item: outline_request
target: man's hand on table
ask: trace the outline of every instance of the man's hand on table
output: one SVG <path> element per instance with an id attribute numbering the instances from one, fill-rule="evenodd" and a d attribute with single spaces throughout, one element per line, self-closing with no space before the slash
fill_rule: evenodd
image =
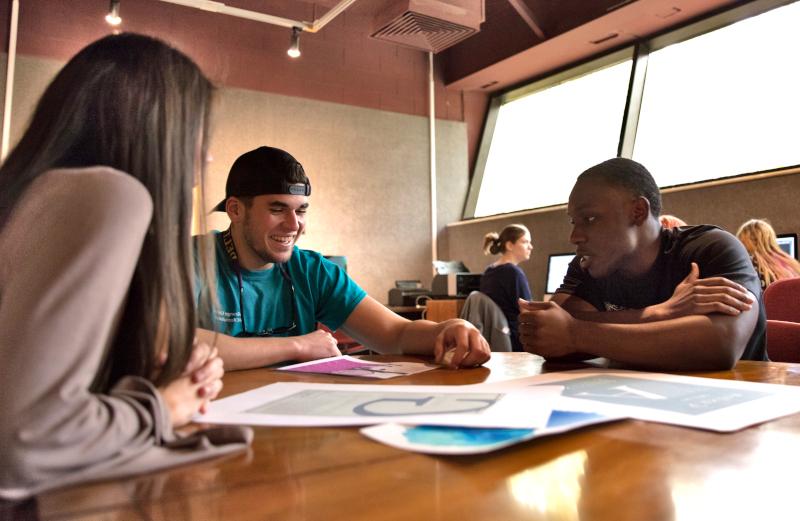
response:
<path id="1" fill-rule="evenodd" d="M 488 361 L 491 355 L 491 351 L 488 343 L 477 329 L 467 321 L 457 319 L 449 321 L 442 331 L 437 336 L 434 350 L 435 362 L 454 368 L 476 367 Z"/>

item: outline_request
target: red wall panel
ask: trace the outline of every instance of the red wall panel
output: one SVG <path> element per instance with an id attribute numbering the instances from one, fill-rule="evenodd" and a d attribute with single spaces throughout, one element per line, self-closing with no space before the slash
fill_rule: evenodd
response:
<path id="1" fill-rule="evenodd" d="M 427 56 L 424 52 L 411 50 L 368 38 L 371 31 L 371 16 L 366 6 L 356 10 L 356 3 L 317 33 L 301 34 L 301 57 L 295 61 L 286 55 L 290 37 L 290 29 L 153 0 L 121 0 L 122 30 L 145 33 L 164 39 L 193 57 L 215 82 L 229 86 L 393 111 L 422 116 L 427 115 Z M 19 54 L 66 60 L 88 43 L 113 30 L 103 21 L 109 5 L 107 0 L 26 0 L 21 2 L 18 47 Z M 326 12 L 331 2 L 322 7 L 309 2 L 238 0 L 229 5 L 298 20 L 311 20 Z M 437 117 L 463 121 L 463 109 L 460 105 L 460 95 L 447 94 L 439 77 L 437 81 Z M 9 15 L 9 2 L 0 2 L 0 34 L 6 39 Z"/>

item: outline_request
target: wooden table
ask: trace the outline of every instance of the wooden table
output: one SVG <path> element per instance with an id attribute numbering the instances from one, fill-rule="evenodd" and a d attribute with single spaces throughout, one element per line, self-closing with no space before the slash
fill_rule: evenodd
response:
<path id="1" fill-rule="evenodd" d="M 800 466 L 800 415 L 794 415 L 731 434 L 721 434 L 659 424 L 628 420 L 532 441 L 486 455 L 463 457 L 436 457 L 401 451 L 370 441 L 353 428 L 258 428 L 250 452 L 137 478 L 80 486 L 45 494 L 13 512 L 5 506 L 5 518 L 92 520 L 426 520 L 498 520 L 531 519 L 635 521 L 671 520 L 800 519 L 796 479 Z M 439 370 L 390 381 L 394 384 L 463 384 L 502 380 L 565 368 L 543 366 L 539 358 L 526 353 L 495 353 L 487 367 L 459 371 Z M 800 385 L 800 364 L 740 362 L 733 371 L 704 374 L 709 377 Z M 375 383 L 371 380 L 281 373 L 263 369 L 227 374 L 225 394 L 232 394 L 277 381 Z"/>

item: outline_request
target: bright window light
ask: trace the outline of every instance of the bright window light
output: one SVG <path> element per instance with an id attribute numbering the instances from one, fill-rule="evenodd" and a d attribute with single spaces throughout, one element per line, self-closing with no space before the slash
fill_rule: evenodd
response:
<path id="1" fill-rule="evenodd" d="M 798 125 L 800 121 L 800 31 L 800 1 L 665 48 L 650 54 L 642 105 L 633 156 L 650 170 L 661 187 L 772 169 L 800 164 L 800 145 L 798 139 Z"/>
<path id="2" fill-rule="evenodd" d="M 476 217 L 565 203 L 576 178 L 585 169 L 602 161 L 616 156 L 632 63 L 630 59 L 556 85 L 504 104 L 500 107 L 488 155 L 475 211 Z"/>

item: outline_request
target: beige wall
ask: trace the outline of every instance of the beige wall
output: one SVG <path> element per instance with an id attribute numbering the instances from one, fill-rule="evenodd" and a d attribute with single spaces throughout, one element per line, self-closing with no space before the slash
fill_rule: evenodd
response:
<path id="1" fill-rule="evenodd" d="M 22 55 L 17 55 L 16 61 L 11 121 L 10 143 L 12 147 L 19 139 L 27 126 L 29 118 L 37 102 L 46 87 L 64 63 L 56 60 L 27 57 Z M 7 54 L 0 54 L 0 89 L 5 92 Z M 0 112 L 0 122 L 3 116 Z"/>
<path id="2" fill-rule="evenodd" d="M 396 279 L 420 279 L 428 287 L 431 279 L 428 152 L 428 122 L 422 117 L 239 89 L 221 89 L 217 110 L 208 185 L 208 208 L 223 197 L 227 168 L 239 153 L 265 143 L 287 149 L 304 164 L 312 180 L 313 192 L 307 233 L 299 245 L 325 253 L 348 255 L 350 274 L 375 298 L 385 303 L 387 292 Z M 528 276 L 535 298 L 543 297 L 548 254 L 573 251 L 567 239 L 570 230 L 564 209 L 459 224 L 467 189 L 467 137 L 464 123 L 437 120 L 437 206 L 440 258 L 462 260 L 474 271 L 481 271 L 492 259 L 481 254 L 482 235 L 514 222 L 521 222 L 533 231 L 534 249 L 531 260 L 521 265 Z M 800 213 L 797 202 L 800 191 L 800 173 L 778 177 L 668 193 L 664 197 L 664 212 L 678 215 L 689 223 L 713 223 L 733 231 L 748 217 L 770 218 L 778 233 L 800 232 Z M 19 138 L 37 98 L 61 65 L 59 61 L 21 56 L 18 60 L 12 129 L 13 143 Z M 218 213 L 209 220 L 211 227 L 222 228 L 228 224 L 225 217 Z"/>
<path id="3" fill-rule="evenodd" d="M 420 279 L 427 286 L 431 278 L 430 216 L 428 121 L 423 117 L 240 89 L 223 88 L 220 93 L 211 150 L 214 160 L 209 169 L 207 208 L 213 206 L 224 196 L 224 186 L 229 166 L 238 154 L 264 144 L 283 148 L 295 155 L 304 166 L 312 181 L 311 208 L 306 233 L 299 245 L 328 254 L 347 255 L 350 275 L 372 296 L 383 303 L 396 279 Z M 437 120 L 438 221 L 440 229 L 460 217 L 467 189 L 467 139 L 465 123 Z M 12 119 L 12 138 L 15 143 L 23 131 L 36 100 L 62 64 L 57 61 L 22 56 L 18 58 Z M 228 225 L 224 214 L 215 214 L 209 221 L 210 227 L 220 229 Z"/>
<path id="4" fill-rule="evenodd" d="M 753 217 L 769 219 L 778 233 L 797 233 L 800 229 L 800 205 L 797 200 L 800 195 L 800 173 L 669 193 L 663 195 L 665 213 L 675 214 L 691 224 L 707 223 L 717 225 L 734 233 L 742 222 Z M 535 298 L 541 299 L 544 292 L 548 255 L 552 253 L 567 253 L 575 250 L 568 240 L 570 228 L 565 209 L 560 208 L 543 212 L 471 222 L 453 224 L 448 227 L 448 250 L 441 253 L 448 258 L 463 260 L 472 271 L 482 271 L 494 258 L 482 255 L 481 247 L 484 234 L 491 231 L 499 231 L 508 224 L 521 223 L 529 227 L 532 233 L 534 249 L 530 260 L 519 265 L 527 275 Z"/>
<path id="5" fill-rule="evenodd" d="M 305 235 L 299 245 L 328 254 L 347 255 L 349 273 L 372 296 L 382 302 L 386 301 L 388 289 L 399 279 L 421 279 L 427 286 L 431 277 L 430 214 L 428 121 L 421 117 L 238 89 L 225 89 L 220 97 L 213 146 L 214 161 L 210 168 L 209 191 L 210 207 L 223 197 L 227 170 L 237 155 L 262 144 L 268 144 L 288 150 L 302 163 L 312 182 L 311 206 Z M 441 228 L 460 217 L 467 188 L 466 128 L 463 123 L 437 120 L 438 220 Z M 227 226 L 227 217 L 216 213 L 208 224 L 217 229 Z"/>

